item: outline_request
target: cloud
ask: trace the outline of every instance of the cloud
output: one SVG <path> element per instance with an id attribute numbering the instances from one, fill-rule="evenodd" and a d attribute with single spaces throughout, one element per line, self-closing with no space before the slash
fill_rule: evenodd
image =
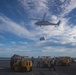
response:
<path id="1" fill-rule="evenodd" d="M 48 45 L 50 45 L 51 42 L 54 42 L 59 45 L 59 44 L 63 46 L 63 44 L 67 45 L 68 44 L 70 45 L 69 46 L 73 47 L 71 46 L 73 42 L 74 44 L 76 41 L 76 33 L 75 35 L 76 30 L 76 26 L 72 24 L 73 27 L 71 27 L 67 18 L 63 18 L 60 24 L 60 26 L 56 27 L 52 26 L 40 27 L 36 27 L 34 34 L 34 36 L 38 38 L 37 42 L 36 42 L 35 46 L 42 46 L 44 43 Z M 42 42 L 40 42 L 42 41 L 38 42 L 40 37 L 41 37 L 44 36 L 46 40 Z M 70 44 L 68 43 L 72 43 Z M 46 41 L 47 41 L 47 42 L 46 43 Z M 49 44 L 47 44 L 47 43 L 48 43 Z"/>
<path id="2" fill-rule="evenodd" d="M 15 46 L 14 44 L 10 44 L 10 46 L 8 47 L 5 45 L 2 46 L 4 47 L 0 47 L 0 53 L 4 52 L 5 53 L 9 52 L 11 54 L 12 53 L 16 53 L 22 55 L 20 54 L 25 55 L 26 55 L 31 56 L 35 54 L 35 56 L 41 55 L 40 56 L 44 55 L 47 56 L 45 55 L 53 56 L 66 55 L 73 55 L 71 56 L 75 55 L 76 49 L 75 51 L 76 48 L 72 47 L 74 48 L 69 48 L 62 46 L 50 46 L 46 45 L 48 46 L 43 46 L 39 47 L 39 49 L 36 48 L 38 47 L 34 47 L 36 49 L 31 48 L 33 47 L 32 44 L 31 44 L 30 48 L 28 48 L 29 46 L 27 48 L 27 45 L 24 46 L 18 43 L 15 43 Z M 52 41 L 51 43 L 53 43 Z M 23 43 L 24 43 L 24 42 L 23 41 Z M 43 41 L 43 43 L 44 43 L 44 42 Z M 50 43 L 49 42 L 49 44 L 50 44 Z M 7 45 L 8 45 L 8 44 L 7 43 Z M 66 44 L 66 46 L 67 46 L 67 45 Z M 1 50 L 2 50 L 2 51 L 1 52 Z M 31 54 L 32 55 L 30 55 L 30 54 Z"/>
<path id="3" fill-rule="evenodd" d="M 63 3 L 61 6 L 62 10 L 61 15 L 61 17 L 63 17 L 70 13 L 72 10 L 76 8 L 76 3 L 75 5 L 76 1 L 74 0 L 66 0 L 68 1 L 65 0 L 61 1 L 63 0 L 59 0 Z"/>
<path id="4" fill-rule="evenodd" d="M 0 26 L 0 31 L 3 31 L 12 33 L 20 37 L 25 38 L 32 39 L 29 37 L 33 37 L 33 34 L 30 32 L 24 27 L 18 24 L 7 17 L 3 15 L 0 15 L 0 21 L 2 21 L 1 25 Z"/>
<path id="5" fill-rule="evenodd" d="M 30 13 L 34 12 L 38 13 L 42 12 L 46 12 L 48 9 L 47 4 L 47 0 L 39 0 L 41 1 L 35 0 L 18 0 L 19 4 L 24 7 L 25 10 L 28 10 L 26 11 Z"/>
<path id="6" fill-rule="evenodd" d="M 0 43 L 0 47 L 4 46 L 4 44 Z"/>
<path id="7" fill-rule="evenodd" d="M 20 51 L 25 52 L 31 52 L 33 50 L 29 50 L 27 46 L 24 44 L 25 45 L 14 42 L 10 41 L 12 42 L 4 44 L 0 43 L 0 52 L 8 51 L 6 52 L 10 51 L 11 52 L 19 51 L 18 52 Z"/>
<path id="8" fill-rule="evenodd" d="M 33 17 L 37 16 L 35 17 L 39 16 L 38 17 L 43 14 L 45 13 L 43 12 L 48 12 L 47 16 L 50 16 L 50 18 L 53 22 L 57 23 L 59 19 L 60 21 L 61 19 L 61 23 L 59 27 L 55 27 L 51 26 L 43 27 L 40 28 L 40 27 L 37 28 L 33 26 L 34 27 L 33 30 L 34 28 L 36 32 L 33 32 L 35 37 L 44 36 L 46 36 L 47 39 L 50 39 L 52 37 L 58 36 L 56 37 L 60 36 L 60 38 L 64 41 L 68 40 L 69 43 L 69 39 L 71 42 L 71 39 L 76 40 L 71 37 L 68 39 L 69 36 L 68 33 L 70 34 L 69 30 L 70 31 L 75 28 L 70 28 L 69 23 L 69 18 L 63 18 L 65 15 L 70 13 L 75 7 L 75 4 L 74 6 L 72 5 L 76 2 L 74 0 L 70 0 L 72 1 L 68 0 L 68 1 L 64 0 L 60 0 L 61 4 L 61 5 L 58 7 L 62 9 L 61 10 L 60 14 L 56 15 L 50 13 L 49 8 L 51 8 L 53 7 L 49 6 L 49 3 L 52 3 L 52 5 L 54 8 L 55 4 L 58 6 L 56 2 L 55 1 L 43 0 L 38 1 L 36 0 L 31 0 L 33 1 L 29 0 L 30 1 L 26 0 L 21 0 L 23 1 L 19 0 L 18 1 L 23 8 L 25 8 L 25 12 L 26 10 L 27 9 L 29 13 L 31 13 L 32 17 Z M 30 26 L 34 25 L 34 23 L 36 22 L 32 21 L 32 25 L 30 22 Z M 34 6 L 33 7 L 33 8 L 30 7 Z M 30 12 L 31 10 L 32 12 Z"/>
<path id="9" fill-rule="evenodd" d="M 55 47 L 57 48 L 48 46 L 43 48 L 45 49 L 41 51 L 44 52 L 54 52 L 52 53 L 57 52 L 62 53 L 67 51 L 67 50 L 64 46 L 63 48 Z"/>
<path id="10" fill-rule="evenodd" d="M 9 33 L 13 34 L 22 38 L 33 40 L 35 42 L 29 43 L 31 42 L 20 42 L 22 41 L 18 42 L 12 41 L 10 44 L 9 48 L 7 48 L 7 47 L 0 44 L 0 46 L 3 46 L 0 49 L 1 50 L 7 51 L 6 50 L 11 52 L 11 51 L 15 52 L 19 51 L 17 52 L 25 52 L 23 53 L 28 52 L 29 54 L 29 52 L 33 54 L 33 52 L 36 53 L 40 53 L 40 52 L 46 55 L 47 54 L 51 55 L 50 54 L 50 53 L 52 54 L 57 53 L 57 55 L 62 53 L 67 55 L 68 54 L 73 55 L 74 52 L 76 52 L 75 50 L 76 46 L 75 48 L 76 42 L 76 25 L 74 24 L 70 24 L 69 19 L 70 18 L 65 18 L 65 16 L 69 14 L 72 10 L 76 8 L 76 3 L 75 5 L 76 1 L 74 0 L 59 0 L 62 3 L 58 6 L 56 2 L 57 0 L 51 0 L 53 1 L 47 0 L 39 0 L 41 1 L 35 0 L 17 0 L 21 8 L 24 9 L 25 13 L 27 12 L 28 13 L 28 17 L 38 18 L 42 19 L 44 13 L 48 13 L 47 14 L 45 19 L 48 20 L 48 19 L 52 20 L 48 22 L 50 22 L 57 23 L 60 19 L 61 21 L 60 26 L 58 26 L 56 27 L 51 25 L 49 26 L 43 27 L 45 26 L 39 27 L 35 26 L 34 23 L 38 21 L 27 21 L 30 23 L 28 23 L 30 27 L 29 30 L 25 25 L 24 27 L 25 22 L 23 21 L 19 24 L 15 22 L 9 18 L 4 15 L 0 13 L 0 32 L 3 31 L 6 33 L 8 32 Z M 58 14 L 55 14 L 54 11 L 54 8 L 53 8 L 56 3 L 56 9 L 59 8 L 58 12 L 60 10 L 62 11 Z M 40 37 L 45 37 L 45 41 L 39 41 Z M 22 14 L 23 16 L 22 11 L 21 13 L 19 9 L 17 9 L 17 13 L 19 13 L 23 18 Z M 4 36 L 0 35 L 0 38 L 5 38 Z M 52 5 L 47 5 L 50 4 Z M 52 8 L 53 10 L 51 10 Z M 71 27 L 72 26 L 74 27 Z M 33 49 L 30 49 L 31 48 Z"/>
<path id="11" fill-rule="evenodd" d="M 53 15 L 56 15 L 54 16 L 56 17 L 53 16 L 54 19 L 55 17 L 55 20 L 57 16 L 59 20 L 60 19 L 61 19 L 71 12 L 72 10 L 76 8 L 76 3 L 75 5 L 76 1 L 74 0 L 58 0 L 58 3 L 56 0 L 52 1 L 48 0 L 39 0 L 41 1 L 35 0 L 17 0 L 20 5 L 21 7 L 22 5 L 22 9 L 23 7 L 26 13 L 26 10 L 29 14 L 29 16 L 35 17 L 39 18 L 37 17 L 41 17 L 39 16 L 45 14 L 43 13 L 48 13 L 51 18 L 52 18 L 52 14 Z M 56 14 L 57 12 L 60 14 Z M 56 13 L 54 13 L 55 11 Z M 50 4 L 51 4 L 51 5 L 50 6 Z"/>
<path id="12" fill-rule="evenodd" d="M 75 30 L 76 32 L 75 28 L 76 28 L 75 25 L 72 29 L 69 25 L 69 22 L 67 18 L 62 18 L 60 26 L 56 27 L 53 26 L 39 27 L 32 26 L 34 27 L 31 26 L 34 25 L 34 22 L 32 22 L 30 23 L 29 21 L 30 25 L 32 28 L 32 30 L 29 30 L 23 26 L 20 25 L 14 22 L 10 19 L 7 17 L 3 15 L 1 15 L 0 18 L 1 21 L 3 22 L 1 26 L 0 25 L 0 30 L 1 30 L 5 31 L 10 32 L 20 37 L 24 38 L 31 39 L 39 41 L 39 39 L 42 35 L 43 36 L 45 37 L 46 35 L 46 40 L 49 39 L 53 39 L 51 38 L 57 39 L 52 41 L 57 41 L 58 38 L 58 42 L 65 43 L 72 42 L 76 41 L 75 38 L 76 34 L 75 36 Z M 30 1 L 32 0 L 27 1 L 29 0 L 18 0 L 18 2 L 26 9 L 24 10 L 28 10 L 29 13 L 30 11 L 35 9 L 35 11 L 39 13 L 43 13 L 39 11 L 41 10 L 42 10 L 42 9 L 49 12 L 50 11 L 46 10 L 48 8 L 47 4 L 48 6 L 48 1 L 46 0 L 39 0 L 41 1 L 34 0 Z M 64 13 L 64 11 L 68 8 L 69 8 L 68 13 L 74 8 L 75 8 L 75 6 L 71 8 L 67 2 L 68 1 L 61 1 L 64 2 L 62 6 L 61 4 L 62 8 L 62 9 L 66 9 L 62 12 Z M 59 18 L 55 15 L 52 15 L 51 18 L 53 20 L 58 22 L 57 18 L 58 20 L 60 17 Z M 70 4 L 71 5 L 75 2 L 73 1 L 71 1 Z M 34 6 L 34 8 L 29 7 L 31 6 Z M 66 5 L 69 7 L 64 7 Z M 34 13 L 36 12 L 32 12 L 31 14 Z M 50 14 L 48 16 L 52 14 L 47 13 Z M 37 9 L 38 11 L 36 11 Z M 29 10 L 30 9 L 32 10 Z"/>
<path id="13" fill-rule="evenodd" d="M 0 35 L 0 39 L 6 39 L 4 36 Z"/>
<path id="14" fill-rule="evenodd" d="M 12 41 L 11 42 L 12 44 L 16 44 L 16 42 Z"/>
<path id="15" fill-rule="evenodd" d="M 52 47 L 46 46 L 48 47 L 44 47 L 44 49 L 40 51 L 46 55 L 57 56 L 75 56 L 76 49 L 75 51 L 76 48 L 72 48 L 60 47 Z"/>

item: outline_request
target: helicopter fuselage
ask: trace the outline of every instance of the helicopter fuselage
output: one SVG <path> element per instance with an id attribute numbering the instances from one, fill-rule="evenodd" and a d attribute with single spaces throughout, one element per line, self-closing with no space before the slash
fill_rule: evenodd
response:
<path id="1" fill-rule="evenodd" d="M 35 25 L 42 26 L 53 25 L 58 25 L 54 23 L 49 23 L 51 22 L 44 20 L 42 20 L 37 22 L 36 21 Z"/>

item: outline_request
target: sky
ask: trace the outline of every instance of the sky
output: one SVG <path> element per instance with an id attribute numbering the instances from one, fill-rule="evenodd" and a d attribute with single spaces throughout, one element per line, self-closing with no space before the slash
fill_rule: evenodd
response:
<path id="1" fill-rule="evenodd" d="M 57 56 L 67 56 L 76 57 L 76 0 L 0 0 L 0 57 L 10 57 L 14 54 L 17 54 L 25 56 L 35 56 L 33 57 L 42 56 L 52 56 L 50 57 Z M 34 19 L 38 19 L 42 20 L 43 16 L 46 12 L 46 15 L 45 20 L 46 20 L 52 23 L 57 23 L 60 19 L 61 21 L 61 22 L 59 26 L 55 26 L 51 25 L 47 26 L 36 26 L 35 23 L 39 21 L 37 20 L 32 20 Z M 42 41 L 38 40 L 42 37 L 45 37 L 45 40 Z"/>

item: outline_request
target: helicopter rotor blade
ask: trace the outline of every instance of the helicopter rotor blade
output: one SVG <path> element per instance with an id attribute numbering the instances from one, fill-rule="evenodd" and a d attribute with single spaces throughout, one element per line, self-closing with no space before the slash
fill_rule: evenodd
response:
<path id="1" fill-rule="evenodd" d="M 47 13 L 44 13 L 43 17 L 43 21 L 45 18 Z"/>

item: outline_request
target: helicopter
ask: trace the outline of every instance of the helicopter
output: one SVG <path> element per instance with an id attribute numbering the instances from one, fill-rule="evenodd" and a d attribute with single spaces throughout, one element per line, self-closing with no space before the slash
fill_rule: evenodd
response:
<path id="1" fill-rule="evenodd" d="M 59 26 L 61 21 L 60 20 L 56 23 L 50 23 L 49 21 L 45 20 L 46 12 L 43 16 L 42 20 L 36 19 L 33 20 L 40 20 L 38 21 L 34 24 L 41 27 L 42 26 L 46 26 L 50 25 Z"/>

